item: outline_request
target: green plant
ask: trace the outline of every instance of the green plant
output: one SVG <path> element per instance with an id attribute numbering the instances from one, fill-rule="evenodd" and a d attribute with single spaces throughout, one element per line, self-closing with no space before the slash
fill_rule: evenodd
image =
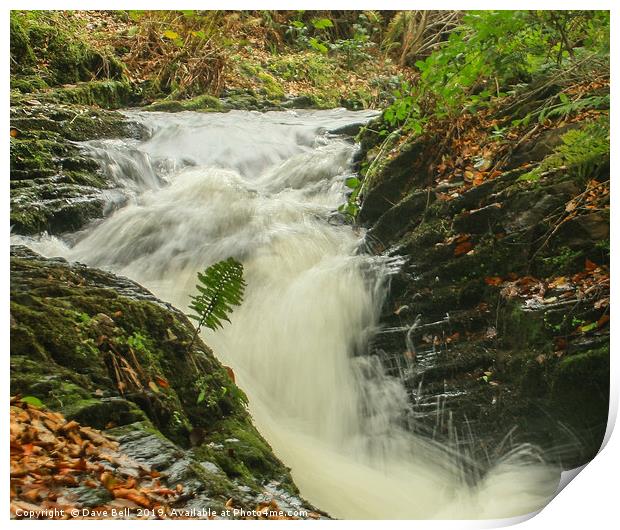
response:
<path id="1" fill-rule="evenodd" d="M 531 81 L 533 76 L 553 72 L 557 75 L 569 61 L 587 63 L 588 57 L 604 54 L 608 48 L 609 12 L 579 11 L 554 12 L 532 11 L 473 11 L 465 14 L 460 22 L 426 59 L 414 62 L 420 73 L 416 85 L 405 85 L 394 93 L 395 101 L 384 111 L 384 120 L 388 126 L 405 130 L 423 128 L 428 118 L 455 118 L 464 108 L 472 112 L 509 93 L 508 89 Z M 596 96 L 578 101 L 570 101 L 566 95 L 559 95 L 559 100 L 538 111 L 536 117 L 541 121 L 550 116 L 564 116 L 583 109 L 604 107 L 608 102 L 607 96 Z M 388 37 L 393 40 L 400 32 L 393 33 L 397 28 L 408 33 L 416 34 L 412 26 L 425 25 L 412 14 L 393 18 L 392 28 L 388 28 Z M 421 37 L 415 36 L 408 39 L 416 41 Z M 590 55 L 584 56 L 584 47 Z M 409 46 L 403 43 L 403 50 Z"/>
<path id="2" fill-rule="evenodd" d="M 148 351 L 145 343 L 146 337 L 138 332 L 135 332 L 127 338 L 127 345 L 139 352 L 146 352 Z"/>
<path id="3" fill-rule="evenodd" d="M 232 312 L 233 307 L 241 304 L 246 284 L 243 277 L 243 265 L 232 257 L 226 260 L 218 262 L 205 269 L 203 273 L 199 271 L 197 275 L 199 283 L 195 286 L 199 294 L 191 296 L 190 310 L 194 313 L 187 315 L 198 322 L 195 332 L 188 348 L 189 352 L 203 325 L 213 330 L 222 327 L 222 319 L 230 322 L 228 315 Z"/>
<path id="4" fill-rule="evenodd" d="M 565 167 L 567 172 L 581 180 L 589 178 L 596 178 L 601 169 L 609 159 L 610 149 L 610 138 L 609 117 L 605 116 L 597 120 L 589 123 L 579 129 L 571 130 L 562 136 L 562 142 L 536 169 L 521 176 L 518 180 L 531 181 L 538 181 L 546 171 L 559 167 Z"/>

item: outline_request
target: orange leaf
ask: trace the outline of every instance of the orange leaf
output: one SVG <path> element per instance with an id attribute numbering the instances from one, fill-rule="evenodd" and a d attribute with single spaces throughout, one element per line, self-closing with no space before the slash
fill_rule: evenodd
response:
<path id="1" fill-rule="evenodd" d="M 588 271 L 592 271 L 599 267 L 598 266 L 593 262 L 590 260 L 586 258 L 585 263 L 585 270 Z"/>
<path id="2" fill-rule="evenodd" d="M 151 502 L 149 498 L 145 495 L 134 489 L 118 488 L 112 491 L 115 498 L 123 498 L 131 501 L 141 506 L 146 507 L 151 507 Z"/>
<path id="3" fill-rule="evenodd" d="M 101 482 L 106 489 L 111 490 L 118 486 L 119 482 L 112 473 L 108 472 L 103 472 L 99 478 Z"/>
<path id="4" fill-rule="evenodd" d="M 464 254 L 466 254 L 473 248 L 473 244 L 469 241 L 465 241 L 465 242 L 460 243 L 455 247 L 454 252 L 454 256 L 460 256 Z"/>
<path id="5" fill-rule="evenodd" d="M 486 284 L 492 286 L 496 286 L 500 285 L 503 281 L 501 277 L 495 276 L 491 277 L 485 277 L 484 280 Z"/>
<path id="6" fill-rule="evenodd" d="M 155 380 L 157 384 L 163 388 L 169 388 L 170 386 L 170 384 L 168 382 L 168 381 L 161 377 L 157 376 L 155 376 Z"/>

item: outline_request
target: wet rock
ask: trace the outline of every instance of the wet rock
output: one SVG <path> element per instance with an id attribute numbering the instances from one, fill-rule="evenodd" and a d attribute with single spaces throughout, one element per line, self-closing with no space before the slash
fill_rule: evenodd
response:
<path id="1" fill-rule="evenodd" d="M 430 174 L 428 166 L 428 150 L 433 148 L 434 139 L 418 138 L 403 144 L 400 148 L 398 154 L 383 163 L 371 175 L 366 177 L 363 201 L 358 220 L 366 225 L 376 221 L 387 211 L 399 202 L 406 193 L 425 186 L 429 182 Z"/>
<path id="2" fill-rule="evenodd" d="M 11 139 L 11 226 L 13 233 L 26 234 L 36 234 L 42 232 L 59 233 L 77 230 L 93 219 L 103 216 L 108 200 L 106 191 L 117 184 L 109 181 L 100 173 L 98 163 L 81 155 L 80 148 L 73 142 L 113 136 L 139 136 L 143 134 L 142 128 L 136 124 L 130 123 L 121 114 L 80 106 L 27 101 L 11 106 L 11 125 L 17 132 Z"/>
<path id="3" fill-rule="evenodd" d="M 570 127 L 545 133 L 539 146 L 526 144 L 507 164 L 504 172 L 447 200 L 435 200 L 435 195 L 450 193 L 458 179 L 433 183 L 428 164 L 434 159 L 437 142 L 423 135 L 405 141 L 377 160 L 378 140 L 363 132 L 361 157 L 375 167 L 367 178 L 359 220 L 368 227 L 368 247 L 377 253 L 402 256 L 404 264 L 400 273 L 393 276 L 381 316 L 381 328 L 369 346 L 369 354 L 379 359 L 387 372 L 405 382 L 411 401 L 409 424 L 412 429 L 447 443 L 458 443 L 459 449 L 484 458 L 501 448 L 505 437 L 512 429 L 512 441 L 534 443 L 549 451 L 547 457 L 568 467 L 580 465 L 596 454 L 605 430 L 604 412 L 607 408 L 605 380 L 609 361 L 608 331 L 601 329 L 597 341 L 580 346 L 573 322 L 598 322 L 605 314 L 605 307 L 593 308 L 591 299 L 562 298 L 567 293 L 552 291 L 518 302 L 505 298 L 493 283 L 512 277 L 572 276 L 583 269 L 585 256 L 596 263 L 608 262 L 597 245 L 609 240 L 609 221 L 606 211 L 579 212 L 565 223 L 567 202 L 584 191 L 584 182 L 570 172 L 557 170 L 535 182 L 524 182 L 518 178 L 531 171 L 555 148 Z M 584 408 L 572 418 L 555 391 L 567 396 L 574 374 L 582 370 L 583 380 L 600 381 L 598 388 L 588 388 L 589 399 L 581 399 Z M 599 352 L 582 363 L 575 356 Z M 557 344 L 569 344 L 565 350 L 557 351 Z M 597 374 L 591 380 L 585 369 Z"/>
<path id="4" fill-rule="evenodd" d="M 157 298 L 135 282 L 103 271 L 57 259 L 44 258 L 24 247 L 13 246 L 11 250 L 11 393 L 37 397 L 52 410 L 57 410 L 85 425 L 103 429 L 117 437 L 127 455 L 165 473 L 171 484 L 181 483 L 196 506 L 223 507 L 227 499 L 241 497 L 247 509 L 256 508 L 255 499 L 267 484 L 276 481 L 291 495 L 297 492 L 289 473 L 254 427 L 245 406 L 246 399 L 208 347 L 198 338 L 191 351 L 187 349 L 194 331 L 185 315 Z M 190 450 L 190 433 L 197 428 L 203 431 L 204 437 Z M 237 486 L 245 486 L 252 492 L 242 497 Z M 202 405 L 197 398 L 202 392 L 206 397 Z"/>
<path id="5" fill-rule="evenodd" d="M 458 215 L 454 218 L 453 225 L 455 231 L 461 233 L 477 233 L 494 232 L 502 218 L 502 205 L 499 203 L 493 203 L 481 208 L 464 212 Z"/>
<path id="6" fill-rule="evenodd" d="M 552 153 L 555 148 L 562 143 L 562 136 L 569 131 L 580 127 L 579 123 L 573 123 L 557 128 L 545 130 L 539 137 L 534 140 L 527 141 L 520 146 L 511 157 L 511 166 L 516 167 L 529 162 L 537 162 L 541 161 L 547 156 Z"/>

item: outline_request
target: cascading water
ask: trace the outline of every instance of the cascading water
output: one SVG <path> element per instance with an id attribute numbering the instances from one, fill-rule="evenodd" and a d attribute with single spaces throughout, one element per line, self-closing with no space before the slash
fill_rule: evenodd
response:
<path id="1" fill-rule="evenodd" d="M 472 486 L 465 482 L 459 456 L 438 445 L 414 435 L 401 426 L 409 405 L 406 392 L 400 381 L 385 375 L 377 359 L 363 355 L 364 347 L 377 322 L 390 261 L 358 252 L 363 236 L 348 226 L 329 222 L 337 206 L 344 201 L 344 180 L 350 176 L 355 146 L 326 131 L 367 120 L 374 114 L 337 111 L 235 112 L 225 114 L 177 113 L 131 113 L 132 118 L 143 122 L 151 132 L 148 141 L 98 141 L 85 145 L 86 153 L 99 160 L 110 178 L 118 183 L 122 193 L 110 196 L 117 202 L 122 195 L 127 203 L 103 221 L 66 240 L 45 237 L 34 240 L 17 239 L 46 255 L 61 255 L 132 278 L 184 310 L 196 282 L 196 271 L 231 255 L 244 262 L 247 287 L 244 303 L 232 314 L 232 324 L 219 331 L 205 333 L 205 339 L 221 360 L 234 368 L 239 384 L 249 396 L 251 412 L 259 429 L 291 471 L 303 495 L 321 509 L 340 518 L 498 518 L 528 513 L 542 507 L 553 493 L 559 479 L 559 471 L 521 457 L 529 451 L 517 449 L 490 469 L 483 480 Z"/>

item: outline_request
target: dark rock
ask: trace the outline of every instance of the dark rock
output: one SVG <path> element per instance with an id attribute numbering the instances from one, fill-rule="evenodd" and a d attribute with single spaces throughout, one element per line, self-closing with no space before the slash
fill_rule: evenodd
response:
<path id="1" fill-rule="evenodd" d="M 502 218 L 502 205 L 499 203 L 493 203 L 481 208 L 464 212 L 454 218 L 453 225 L 455 231 L 461 233 L 467 233 L 480 234 L 488 232 L 494 232 L 496 228 L 499 224 Z"/>
<path id="2" fill-rule="evenodd" d="M 561 145 L 562 141 L 562 136 L 572 129 L 576 129 L 580 127 L 580 123 L 571 123 L 562 127 L 546 130 L 535 139 L 523 143 L 512 155 L 510 161 L 510 167 L 517 167 L 523 164 L 531 162 L 539 162 L 552 153 L 557 146 Z"/>

